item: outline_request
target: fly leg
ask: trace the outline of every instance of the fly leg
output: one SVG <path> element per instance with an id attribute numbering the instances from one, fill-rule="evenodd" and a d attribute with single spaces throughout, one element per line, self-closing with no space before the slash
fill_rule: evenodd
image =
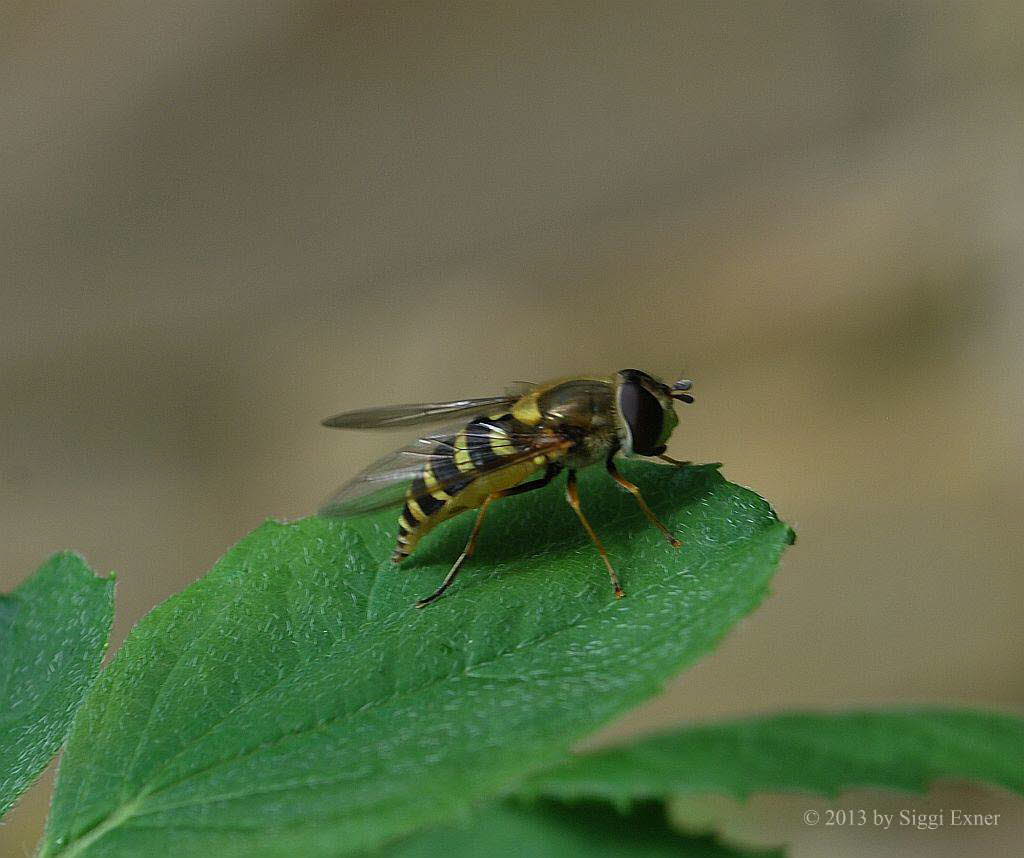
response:
<path id="1" fill-rule="evenodd" d="M 613 458 L 609 457 L 606 461 L 606 469 L 615 481 L 633 495 L 641 509 L 650 522 L 656 526 L 663 534 L 672 546 L 678 549 L 682 544 L 658 518 L 649 507 L 643 497 L 639 488 L 620 473 L 616 467 Z"/>
<path id="2" fill-rule="evenodd" d="M 436 591 L 429 596 L 417 601 L 415 607 L 422 608 L 438 600 L 450 586 L 458 574 L 466 560 L 470 558 L 475 550 L 477 539 L 483 523 L 487 509 L 492 502 L 500 498 L 516 495 L 540 488 L 548 484 L 560 472 L 561 468 L 554 464 L 549 464 L 543 476 L 535 480 L 492 493 L 486 497 L 481 505 L 473 528 L 464 550 L 457 559 Z"/>
<path id="3" fill-rule="evenodd" d="M 600 540 L 582 511 L 579 500 L 576 470 L 569 470 L 566 488 L 566 499 L 580 520 L 584 528 L 595 545 L 608 571 L 614 590 L 616 598 L 622 598 L 624 594 L 617 575 Z"/>
<path id="4" fill-rule="evenodd" d="M 684 461 L 678 460 L 664 454 L 662 454 L 657 457 L 664 461 L 677 467 L 683 467 L 692 464 L 690 461 Z"/>

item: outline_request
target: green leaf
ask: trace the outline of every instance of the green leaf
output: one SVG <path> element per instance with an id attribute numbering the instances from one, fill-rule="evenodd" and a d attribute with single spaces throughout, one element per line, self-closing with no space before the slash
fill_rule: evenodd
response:
<path id="1" fill-rule="evenodd" d="M 7 811 L 50 761 L 63 742 L 82 699 L 98 673 L 111 626 L 113 614 L 114 580 L 96 578 L 81 558 L 69 552 L 52 556 L 41 568 L 10 595 L 0 595 L 0 817 Z"/>
<path id="2" fill-rule="evenodd" d="M 472 517 L 464 517 L 432 533 L 407 569 L 388 563 L 396 528 L 394 512 L 341 521 L 313 517 L 290 524 L 267 523 L 234 547 L 209 575 L 159 607 L 140 623 L 88 698 L 65 752 L 42 855 L 137 856 L 165 853 L 170 841 L 179 854 L 330 856 L 373 846 L 424 825 L 436 823 L 564 755 L 572 742 L 658 690 L 663 680 L 710 649 L 735 622 L 758 604 L 791 533 L 759 496 L 723 480 L 713 465 L 678 470 L 640 463 L 624 470 L 642 486 L 652 506 L 687 543 L 678 553 L 645 521 L 631 498 L 595 468 L 581 480 L 583 503 L 621 573 L 628 597 L 617 603 L 598 558 L 557 487 L 494 504 L 476 557 L 447 597 L 423 611 L 411 605 L 437 585 L 467 537 Z"/>
<path id="3" fill-rule="evenodd" d="M 924 708 L 897 712 L 798 713 L 693 727 L 646 738 L 629 745 L 585 754 L 549 772 L 535 776 L 523 787 L 522 794 L 569 800 L 605 800 L 619 804 L 696 792 L 710 792 L 744 798 L 757 791 L 802 791 L 833 797 L 856 786 L 923 792 L 933 780 L 943 777 L 978 780 L 1024 793 L 1024 719 L 994 712 Z"/>
<path id="4" fill-rule="evenodd" d="M 659 803 L 640 804 L 623 813 L 606 804 L 591 803 L 570 807 L 552 802 L 540 802 L 526 806 L 508 802 L 487 806 L 460 824 L 451 825 L 416 834 L 401 842 L 369 854 L 381 858 L 520 858 L 649 858 L 746 858 L 752 856 L 782 856 L 782 852 L 747 851 L 724 846 L 707 837 L 689 837 L 676 832 L 667 824 L 664 807 Z"/>

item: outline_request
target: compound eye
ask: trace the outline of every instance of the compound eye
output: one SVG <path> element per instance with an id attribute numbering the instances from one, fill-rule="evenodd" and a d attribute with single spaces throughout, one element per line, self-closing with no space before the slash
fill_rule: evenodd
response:
<path id="1" fill-rule="evenodd" d="M 656 455 L 654 451 L 658 448 L 664 425 L 664 412 L 660 401 L 639 383 L 628 381 L 621 385 L 619 395 L 619 411 L 630 433 L 633 451 L 640 455 Z"/>

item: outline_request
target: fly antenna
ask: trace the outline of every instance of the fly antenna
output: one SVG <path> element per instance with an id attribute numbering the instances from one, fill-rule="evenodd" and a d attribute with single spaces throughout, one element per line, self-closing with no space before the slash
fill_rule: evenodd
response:
<path id="1" fill-rule="evenodd" d="M 694 403 L 694 397 L 687 392 L 693 387 L 693 382 L 688 379 L 681 379 L 673 384 L 670 395 L 671 399 L 687 403 Z"/>

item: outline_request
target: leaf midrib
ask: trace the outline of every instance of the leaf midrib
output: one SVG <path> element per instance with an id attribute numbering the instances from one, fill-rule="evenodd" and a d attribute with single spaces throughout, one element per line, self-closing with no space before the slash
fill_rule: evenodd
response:
<path id="1" fill-rule="evenodd" d="M 518 682 L 518 678 L 513 676 L 491 675 L 478 676 L 474 671 L 517 653 L 509 649 L 483 661 L 468 665 L 460 671 L 436 678 L 419 686 L 401 691 L 375 701 L 368 701 L 357 709 L 307 727 L 283 734 L 250 750 L 199 769 L 140 796 L 155 795 L 192 778 L 223 765 L 229 765 L 287 740 L 328 727 L 402 699 L 415 696 L 429 688 L 463 677 L 473 679 L 481 678 L 490 681 Z M 139 812 L 135 816 L 143 816 L 200 804 L 211 803 L 267 794 L 292 789 L 298 786 L 325 786 L 345 781 L 343 777 L 312 780 L 276 784 L 266 788 L 213 796 L 205 796 L 201 799 L 184 801 Z M 566 626 L 532 640 L 532 644 L 539 644 L 579 627 L 578 623 Z M 701 618 L 707 609 L 692 614 L 693 618 Z M 520 644 L 515 650 L 524 648 L 525 644 Z M 709 607 L 718 603 L 704 603 Z"/>

